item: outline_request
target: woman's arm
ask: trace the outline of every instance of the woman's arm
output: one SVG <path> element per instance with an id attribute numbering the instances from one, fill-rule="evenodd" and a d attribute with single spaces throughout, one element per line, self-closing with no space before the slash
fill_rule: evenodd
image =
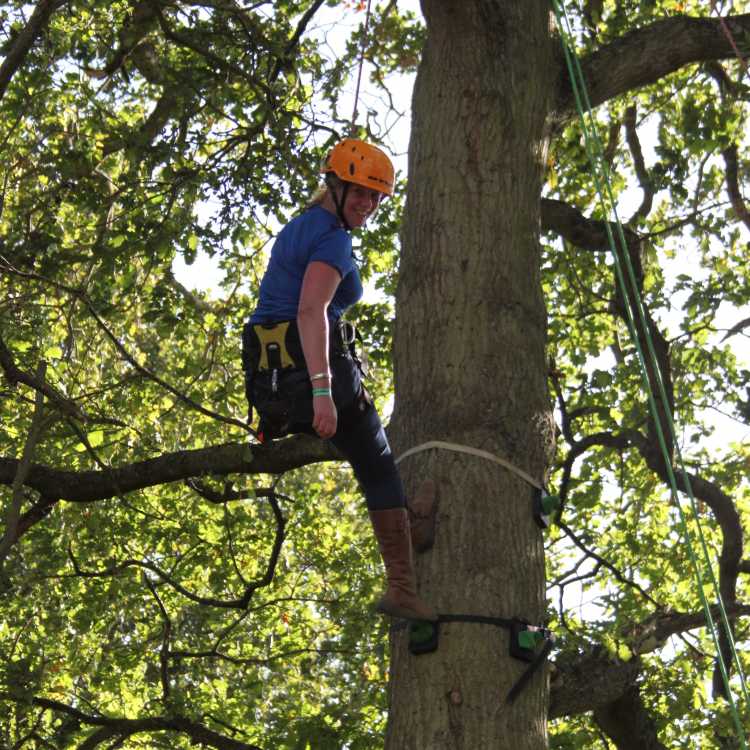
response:
<path id="1" fill-rule="evenodd" d="M 341 280 L 339 272 L 333 267 L 324 262 L 314 261 L 308 265 L 303 279 L 297 317 L 297 323 L 308 372 L 312 374 L 329 372 L 329 330 L 327 309 Z M 335 406 L 330 396 L 313 397 L 313 427 L 321 438 L 330 438 L 335 434 L 337 426 L 337 415 Z M 322 388 L 331 387 L 330 377 L 314 381 L 313 387 Z"/>

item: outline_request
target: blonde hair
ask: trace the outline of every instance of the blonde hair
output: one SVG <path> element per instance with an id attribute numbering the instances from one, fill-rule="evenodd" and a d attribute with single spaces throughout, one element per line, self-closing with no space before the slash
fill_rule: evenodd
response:
<path id="1" fill-rule="evenodd" d="M 324 200 L 328 192 L 328 186 L 323 184 L 317 187 L 315 191 L 306 203 L 305 208 L 308 209 L 321 204 Z"/>
<path id="2" fill-rule="evenodd" d="M 334 174 L 326 174 L 326 182 L 318 186 L 305 205 L 305 210 L 321 204 L 329 193 L 331 188 L 339 188 L 344 182 Z"/>

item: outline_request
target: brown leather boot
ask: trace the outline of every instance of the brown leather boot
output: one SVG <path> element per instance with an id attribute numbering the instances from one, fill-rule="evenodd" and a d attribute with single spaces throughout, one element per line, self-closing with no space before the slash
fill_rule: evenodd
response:
<path id="1" fill-rule="evenodd" d="M 386 570 L 388 588 L 376 606 L 377 610 L 387 615 L 415 620 L 437 621 L 437 613 L 417 596 L 415 574 L 412 556 L 408 514 L 404 507 L 380 511 L 370 511 L 370 517 Z"/>
<path id="2" fill-rule="evenodd" d="M 435 537 L 436 509 L 436 483 L 431 479 L 426 479 L 420 485 L 413 499 L 408 505 L 412 546 L 416 554 L 424 552 L 433 546 Z"/>

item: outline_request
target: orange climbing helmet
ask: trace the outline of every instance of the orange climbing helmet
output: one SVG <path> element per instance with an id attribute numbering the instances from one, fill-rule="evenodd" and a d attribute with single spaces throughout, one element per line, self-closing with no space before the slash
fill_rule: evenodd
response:
<path id="1" fill-rule="evenodd" d="M 354 183 L 380 192 L 389 196 L 393 195 L 395 174 L 393 164 L 389 158 L 381 149 L 362 140 L 348 138 L 337 143 L 329 153 L 320 170 L 322 174 L 334 173 L 342 181 Z"/>

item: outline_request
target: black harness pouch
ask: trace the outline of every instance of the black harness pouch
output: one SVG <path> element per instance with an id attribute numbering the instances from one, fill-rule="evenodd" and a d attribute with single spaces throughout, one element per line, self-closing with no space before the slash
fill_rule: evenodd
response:
<path id="1" fill-rule="evenodd" d="M 266 324 L 246 324 L 243 329 L 242 344 L 242 362 L 245 375 L 245 391 L 249 406 L 248 421 L 252 421 L 252 407 L 256 408 L 260 417 L 258 435 L 261 441 L 278 438 L 294 432 L 314 433 L 311 426 L 313 418 L 312 389 L 296 323 L 292 320 Z M 358 376 L 354 401 L 341 392 L 354 377 L 346 366 L 342 369 L 337 363 L 343 358 L 357 363 L 357 369 L 362 370 L 354 350 L 354 327 L 341 321 L 331 330 L 330 363 L 334 378 L 332 385 L 337 407 L 343 401 L 346 405 L 339 415 L 342 426 L 358 419 L 371 404 L 371 399 Z"/>
<path id="2" fill-rule="evenodd" d="M 245 324 L 242 337 L 242 362 L 245 375 L 245 391 L 249 406 L 248 420 L 252 422 L 252 407 L 256 408 L 260 416 L 259 437 L 263 440 L 281 437 L 293 431 L 304 431 L 296 428 L 312 421 L 312 392 L 296 322 L 292 320 L 265 324 Z"/>

